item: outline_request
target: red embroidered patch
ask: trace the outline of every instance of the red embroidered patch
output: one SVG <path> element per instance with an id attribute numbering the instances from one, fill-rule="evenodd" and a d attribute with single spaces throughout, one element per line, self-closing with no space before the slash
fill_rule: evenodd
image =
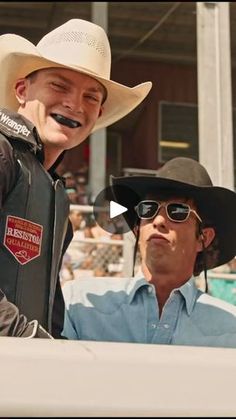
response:
<path id="1" fill-rule="evenodd" d="M 7 216 L 6 226 L 4 238 L 4 245 L 12 254 L 16 258 L 19 263 L 23 265 L 40 256 L 41 250 L 41 246 L 43 230 L 43 226 L 32 222 L 28 220 L 13 216 Z"/>

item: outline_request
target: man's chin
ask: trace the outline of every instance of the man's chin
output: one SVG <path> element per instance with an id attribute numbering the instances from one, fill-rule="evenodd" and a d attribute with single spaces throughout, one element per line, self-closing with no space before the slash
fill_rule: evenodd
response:
<path id="1" fill-rule="evenodd" d="M 58 146 L 62 147 L 64 149 L 69 149 L 73 148 L 77 146 L 87 139 L 89 136 L 89 132 L 80 131 L 79 129 L 76 129 L 76 132 L 71 129 L 67 127 L 64 128 L 66 129 L 62 128 L 55 130 L 50 130 L 50 132 L 46 132 L 41 136 L 40 137 L 42 141 L 45 145 Z"/>

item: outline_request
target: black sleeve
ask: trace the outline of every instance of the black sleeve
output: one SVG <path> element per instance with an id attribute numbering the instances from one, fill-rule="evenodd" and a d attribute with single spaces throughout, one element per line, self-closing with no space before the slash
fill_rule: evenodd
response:
<path id="1" fill-rule="evenodd" d="M 10 143 L 7 138 L 0 134 L 0 180 L 1 178 L 0 187 L 0 209 L 4 201 L 4 197 L 6 196 L 13 186 L 15 182 L 15 178 L 18 170 L 18 167 L 14 153 L 14 151 Z"/>
<path id="2" fill-rule="evenodd" d="M 47 333 L 36 320 L 28 322 L 25 316 L 19 313 L 18 308 L 12 303 L 8 301 L 4 293 L 0 289 L 0 336 L 24 337 L 27 338 L 52 338 L 52 336 Z"/>
<path id="3" fill-rule="evenodd" d="M 19 314 L 18 308 L 13 304 L 9 302 L 3 292 L 0 289 L 0 336 L 20 336 L 24 331 L 27 326 L 27 321 L 25 316 Z"/>

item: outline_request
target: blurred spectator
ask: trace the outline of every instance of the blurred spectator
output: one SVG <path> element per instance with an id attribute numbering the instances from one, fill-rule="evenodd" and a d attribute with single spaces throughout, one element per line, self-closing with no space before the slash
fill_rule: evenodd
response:
<path id="1" fill-rule="evenodd" d="M 72 225 L 74 236 L 79 237 L 79 238 L 84 237 L 83 230 L 85 226 L 85 222 L 83 214 L 79 210 L 75 208 L 71 208 L 70 210 L 69 217 L 72 224 Z"/>
<path id="2" fill-rule="evenodd" d="M 77 192 L 77 203 L 80 205 L 88 205 L 89 203 L 89 198 L 87 190 L 86 185 L 82 184 L 77 184 L 76 188 Z"/>
<path id="3" fill-rule="evenodd" d="M 84 239 L 85 235 L 84 231 L 86 223 L 83 214 L 79 210 L 75 209 L 70 209 L 69 217 L 71 221 L 73 230 L 73 239 L 70 244 L 64 256 L 60 275 L 61 281 L 62 286 L 66 281 L 75 279 L 75 269 L 78 268 L 85 259 L 88 251 L 89 251 L 83 243 L 79 243 L 79 240 Z"/>
<path id="4" fill-rule="evenodd" d="M 78 204 L 78 194 L 76 189 L 74 188 L 66 188 L 66 192 L 69 198 L 71 204 Z"/>
<path id="5" fill-rule="evenodd" d="M 65 181 L 65 187 L 69 189 L 70 188 L 76 188 L 76 179 L 74 175 L 70 172 L 66 172 L 63 176 L 63 177 Z"/>
<path id="6" fill-rule="evenodd" d="M 110 239 L 111 235 L 112 234 L 102 228 L 99 224 L 95 222 L 94 226 L 91 227 L 91 233 L 93 238 L 100 239 Z"/>
<path id="7" fill-rule="evenodd" d="M 84 166 L 84 168 L 79 171 L 74 174 L 77 184 L 87 184 L 88 182 L 88 167 Z"/>
<path id="8" fill-rule="evenodd" d="M 62 262 L 62 266 L 60 272 L 60 282 L 62 287 L 67 281 L 75 279 L 74 273 L 71 261 L 71 258 L 69 254 L 67 253 L 65 253 Z"/>
<path id="9" fill-rule="evenodd" d="M 73 230 L 73 239 L 68 248 L 66 253 L 70 255 L 72 266 L 74 268 L 78 267 L 86 257 L 86 253 L 89 249 L 88 246 L 83 243 L 79 242 L 79 241 L 84 239 L 85 237 L 85 230 L 86 222 L 83 214 L 77 209 L 75 209 L 71 208 L 70 210 L 69 217 L 71 221 Z"/>
<path id="10" fill-rule="evenodd" d="M 73 174 L 72 172 L 68 172 L 64 173 L 63 177 L 65 181 L 66 190 L 69 197 L 70 202 L 74 204 L 84 205 L 88 205 L 89 203 L 88 179 L 88 174 L 85 172 L 81 171 Z"/>

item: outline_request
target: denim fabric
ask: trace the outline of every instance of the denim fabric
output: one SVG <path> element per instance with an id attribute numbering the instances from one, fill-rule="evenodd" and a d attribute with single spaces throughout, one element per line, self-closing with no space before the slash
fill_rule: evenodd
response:
<path id="1" fill-rule="evenodd" d="M 143 278 L 138 277 L 132 278 L 85 278 L 67 282 L 63 288 L 66 307 L 64 327 L 62 334 L 69 339 L 75 339 L 99 341 L 133 342 L 140 343 L 185 345 L 219 347 L 236 347 L 236 307 L 226 302 L 208 295 L 197 289 L 193 278 L 179 288 L 172 291 L 162 311 L 161 317 L 159 319 L 159 309 L 154 286 L 150 284 Z"/>

